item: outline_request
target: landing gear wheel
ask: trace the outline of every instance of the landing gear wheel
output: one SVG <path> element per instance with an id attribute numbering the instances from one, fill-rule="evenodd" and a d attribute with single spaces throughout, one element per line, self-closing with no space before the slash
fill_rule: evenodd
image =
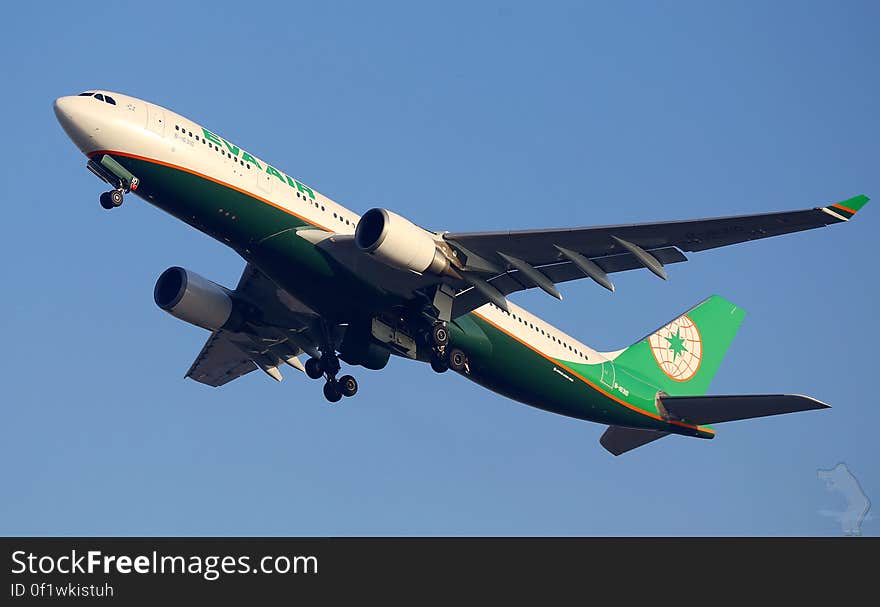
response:
<path id="1" fill-rule="evenodd" d="M 338 389 L 344 397 L 352 397 L 357 393 L 358 385 L 354 377 L 350 375 L 345 375 L 338 380 Z"/>
<path id="2" fill-rule="evenodd" d="M 339 384 L 336 381 L 330 380 L 324 384 L 323 391 L 325 397 L 329 402 L 334 403 L 338 402 L 342 397 L 342 393 L 340 390 Z"/>
<path id="3" fill-rule="evenodd" d="M 445 359 L 435 354 L 431 358 L 430 363 L 432 370 L 438 373 L 446 372 L 449 368 L 449 366 Z"/>
<path id="4" fill-rule="evenodd" d="M 313 358 L 309 358 L 305 363 L 305 372 L 308 377 L 312 379 L 320 379 L 323 375 L 323 368 L 319 359 Z"/>
<path id="5" fill-rule="evenodd" d="M 101 205 L 104 209 L 109 210 L 115 208 L 115 206 L 112 201 L 110 192 L 105 192 L 100 195 L 99 201 Z"/>
<path id="6" fill-rule="evenodd" d="M 449 340 L 449 333 L 447 328 L 444 323 L 438 323 L 432 326 L 430 337 L 433 346 L 442 347 L 448 344 Z"/>
<path id="7" fill-rule="evenodd" d="M 123 195 L 123 190 L 117 189 L 109 192 L 110 199 L 114 207 L 118 207 L 122 205 L 124 196 Z"/>
<path id="8" fill-rule="evenodd" d="M 449 368 L 457 372 L 464 372 L 467 361 L 467 358 L 464 352 L 456 348 L 450 350 L 448 357 L 449 359 Z"/>

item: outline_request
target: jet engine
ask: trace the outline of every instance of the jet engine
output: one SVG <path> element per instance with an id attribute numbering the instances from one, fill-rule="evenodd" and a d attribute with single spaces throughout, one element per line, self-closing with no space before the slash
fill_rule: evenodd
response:
<path id="1" fill-rule="evenodd" d="M 398 269 L 422 273 L 426 272 L 438 275 L 448 274 L 455 275 L 448 259 L 438 247 L 432 234 L 399 215 L 383 208 L 373 208 L 363 214 L 356 227 L 355 242 L 359 249 L 373 256 L 385 264 Z"/>
<path id="2" fill-rule="evenodd" d="M 227 289 L 195 273 L 180 267 L 171 267 L 164 271 L 157 280 L 154 290 L 154 300 L 159 307 L 174 316 L 189 323 L 212 331 L 222 328 L 229 321 L 233 311 L 233 301 Z"/>

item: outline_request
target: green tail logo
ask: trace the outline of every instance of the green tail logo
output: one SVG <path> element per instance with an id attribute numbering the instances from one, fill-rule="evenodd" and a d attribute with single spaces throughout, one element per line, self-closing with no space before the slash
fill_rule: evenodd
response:
<path id="1" fill-rule="evenodd" d="M 642 378 L 670 395 L 700 395 L 705 394 L 745 316 L 745 311 L 720 296 L 714 295 L 631 346 L 618 353 L 613 361 L 614 365 Z"/>

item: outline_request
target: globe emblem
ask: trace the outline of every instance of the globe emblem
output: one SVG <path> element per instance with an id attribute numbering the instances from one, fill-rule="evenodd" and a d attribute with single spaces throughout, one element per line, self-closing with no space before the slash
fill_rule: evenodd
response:
<path id="1" fill-rule="evenodd" d="M 701 337 L 695 324 L 688 316 L 683 315 L 662 328 L 649 337 L 649 344 L 653 355 L 660 369 L 669 377 L 675 381 L 683 382 L 689 380 L 696 374 L 701 362 L 702 354 L 702 346 Z"/>

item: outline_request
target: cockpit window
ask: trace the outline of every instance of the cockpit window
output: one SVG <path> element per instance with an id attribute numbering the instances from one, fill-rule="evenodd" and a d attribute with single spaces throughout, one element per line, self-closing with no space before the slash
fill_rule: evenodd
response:
<path id="1" fill-rule="evenodd" d="M 84 96 L 93 97 L 100 101 L 113 105 L 117 104 L 114 98 L 110 96 L 99 93 L 93 92 L 84 92 L 77 95 L 80 96 Z"/>

